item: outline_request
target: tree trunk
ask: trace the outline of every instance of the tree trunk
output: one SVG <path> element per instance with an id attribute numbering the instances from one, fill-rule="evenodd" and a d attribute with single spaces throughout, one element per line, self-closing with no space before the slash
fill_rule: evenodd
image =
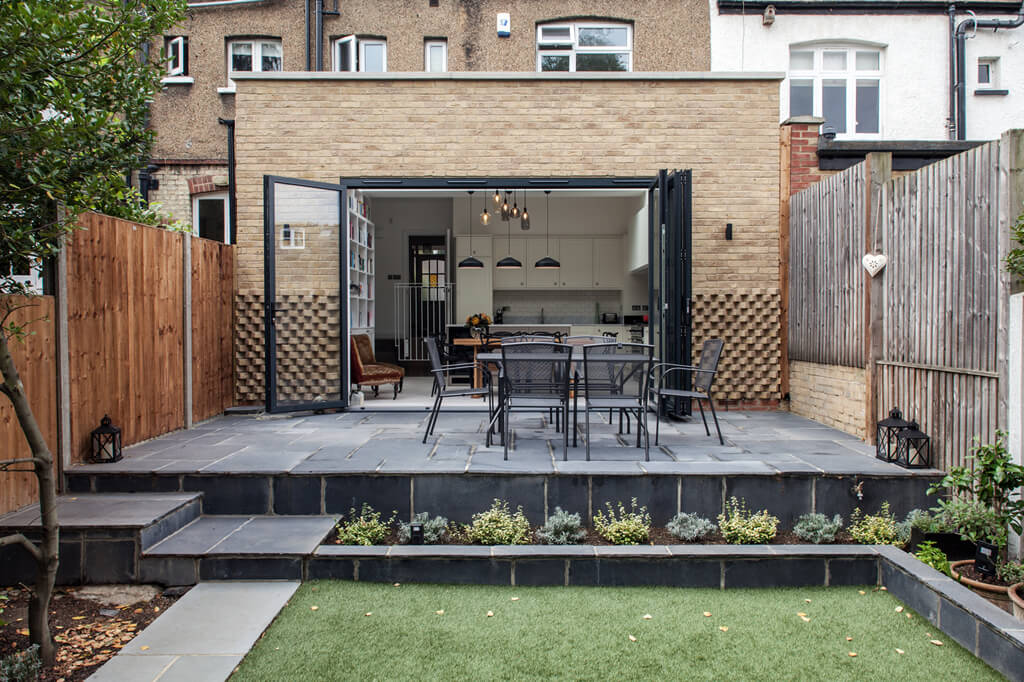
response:
<path id="1" fill-rule="evenodd" d="M 7 335 L 0 330 L 0 373 L 4 377 L 0 389 L 10 400 L 15 410 L 21 428 L 31 449 L 39 490 L 39 503 L 42 535 L 37 562 L 37 573 L 34 594 L 30 602 L 29 615 L 30 641 L 39 646 L 39 653 L 44 665 L 53 665 L 56 652 L 48 620 L 49 609 L 58 567 L 59 529 L 57 513 L 57 500 L 56 481 L 53 469 L 53 457 L 34 416 L 11 354 Z"/>

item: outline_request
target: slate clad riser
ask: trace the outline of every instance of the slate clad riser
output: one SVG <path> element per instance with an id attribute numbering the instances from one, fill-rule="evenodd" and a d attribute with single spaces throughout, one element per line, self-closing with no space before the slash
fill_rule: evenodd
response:
<path id="1" fill-rule="evenodd" d="M 80 536 L 75 539 L 60 541 L 57 584 L 62 585 L 136 583 L 137 575 L 138 540 L 131 536 L 121 539 L 98 538 L 86 536 Z M 12 586 L 21 583 L 29 585 L 34 584 L 36 577 L 36 563 L 25 549 L 15 544 L 0 548 L 0 586 Z"/>
<path id="2" fill-rule="evenodd" d="M 751 510 L 766 509 L 780 518 L 782 529 L 790 529 L 800 515 L 814 511 L 847 519 L 856 507 L 873 514 L 888 499 L 895 514 L 902 518 L 910 509 L 934 507 L 935 498 L 926 494 L 930 479 L 810 475 L 774 476 L 767 475 L 689 476 L 667 475 L 479 475 L 451 474 L 391 475 L 342 474 L 320 475 L 112 475 L 78 474 L 68 476 L 71 491 L 202 491 L 202 513 L 208 515 L 244 515 L 261 514 L 296 515 L 343 514 L 366 503 L 387 515 L 396 510 L 400 519 L 408 519 L 413 508 L 467 524 L 474 513 L 485 510 L 496 497 L 507 500 L 513 508 L 522 505 L 530 522 L 539 523 L 557 507 L 579 514 L 589 524 L 594 512 L 604 508 L 605 502 L 629 504 L 634 496 L 640 506 L 646 506 L 656 525 L 664 525 L 677 511 L 696 513 L 714 521 L 731 495 L 744 499 Z M 863 499 L 857 499 L 853 487 L 860 482 Z"/>

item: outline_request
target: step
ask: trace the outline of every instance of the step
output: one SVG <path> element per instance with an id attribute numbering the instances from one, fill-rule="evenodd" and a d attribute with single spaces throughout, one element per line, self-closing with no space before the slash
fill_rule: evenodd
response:
<path id="1" fill-rule="evenodd" d="M 140 560 L 140 577 L 143 582 L 154 582 L 166 585 L 190 585 L 202 580 L 302 580 L 304 562 L 334 530 L 335 516 L 202 516 L 144 550 Z"/>
<path id="2" fill-rule="evenodd" d="M 64 495 L 58 497 L 58 519 L 60 527 L 60 562 L 57 578 L 58 584 L 136 583 L 138 576 L 138 558 L 143 551 L 197 518 L 201 510 L 201 492 L 175 493 L 117 493 Z M 32 584 L 35 574 L 35 564 L 25 548 L 15 545 L 0 548 L 0 585 Z M 0 536 L 21 532 L 32 541 L 40 538 L 40 516 L 37 503 L 0 516 Z"/>

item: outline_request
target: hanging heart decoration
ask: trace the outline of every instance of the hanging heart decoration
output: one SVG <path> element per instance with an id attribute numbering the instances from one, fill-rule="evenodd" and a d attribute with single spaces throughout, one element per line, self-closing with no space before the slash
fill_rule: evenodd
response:
<path id="1" fill-rule="evenodd" d="M 863 266 L 867 271 L 871 277 L 875 277 L 887 264 L 887 257 L 883 254 L 865 254 L 862 259 Z"/>

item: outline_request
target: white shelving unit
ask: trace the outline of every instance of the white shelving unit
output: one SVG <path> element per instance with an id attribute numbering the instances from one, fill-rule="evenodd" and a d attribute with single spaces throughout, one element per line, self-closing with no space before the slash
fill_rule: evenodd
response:
<path id="1" fill-rule="evenodd" d="M 369 206 L 361 191 L 349 189 L 347 211 L 348 235 L 349 299 L 350 329 L 352 334 L 367 333 L 373 338 L 375 323 L 375 227 L 369 218 Z"/>

